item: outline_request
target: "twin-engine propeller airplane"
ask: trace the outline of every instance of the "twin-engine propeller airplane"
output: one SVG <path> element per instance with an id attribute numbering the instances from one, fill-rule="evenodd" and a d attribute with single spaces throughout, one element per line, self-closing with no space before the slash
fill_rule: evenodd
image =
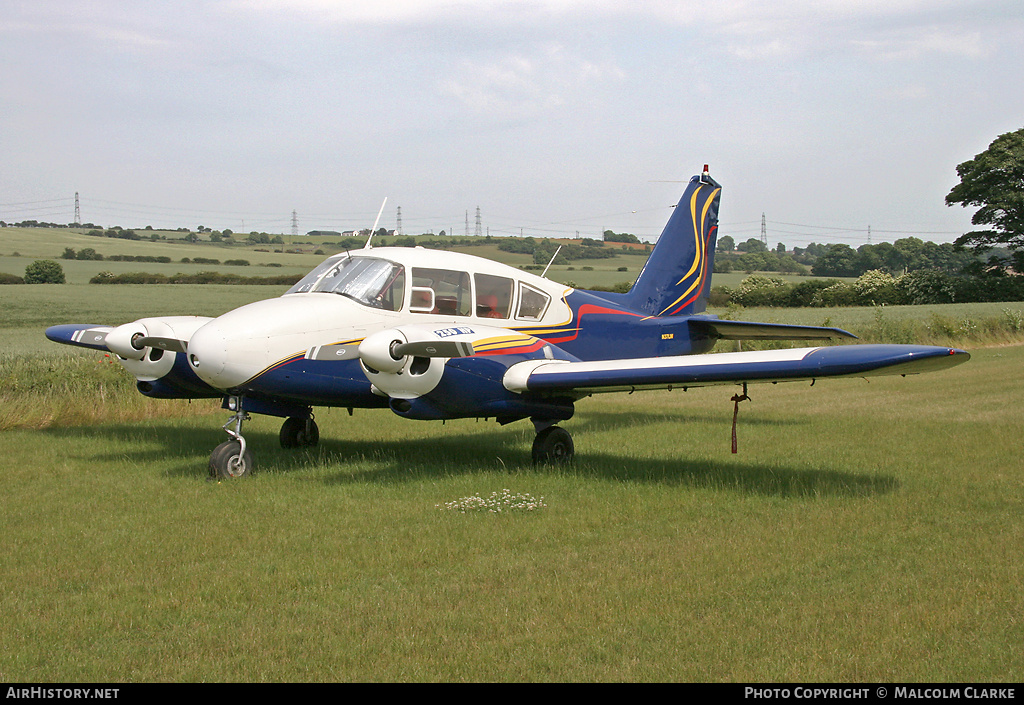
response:
<path id="1" fill-rule="evenodd" d="M 806 340 L 856 337 L 840 329 L 724 320 L 705 313 L 716 244 L 720 189 L 706 169 L 692 178 L 631 291 L 624 294 L 579 290 L 479 257 L 415 248 L 367 248 L 331 256 L 280 297 L 248 304 L 218 317 L 152 317 L 118 326 L 56 325 L 45 331 L 50 341 L 114 352 L 144 395 L 157 398 L 221 398 L 233 414 L 224 426 L 229 438 L 210 455 L 210 474 L 223 477 L 249 476 L 255 464 L 241 429 L 250 412 L 284 417 L 279 440 L 284 447 L 313 446 L 320 438 L 312 407 L 385 408 L 404 418 L 426 420 L 490 417 L 502 424 L 530 418 L 537 432 L 532 452 L 534 462 L 566 460 L 575 452 L 570 434 L 557 424 L 573 417 L 575 403 L 595 393 L 895 374 L 905 375 L 948 368 L 970 359 L 965 351 L 942 347 L 907 345 L 845 345 L 750 352 L 708 353 L 718 340 Z"/>

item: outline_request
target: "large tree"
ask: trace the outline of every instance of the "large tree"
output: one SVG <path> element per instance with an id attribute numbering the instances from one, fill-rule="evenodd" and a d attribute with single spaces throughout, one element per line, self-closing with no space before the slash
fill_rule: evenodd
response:
<path id="1" fill-rule="evenodd" d="M 971 220 L 974 225 L 989 225 L 992 229 L 969 232 L 958 238 L 955 244 L 970 246 L 980 253 L 995 246 L 1004 246 L 1014 252 L 1024 247 L 1024 127 L 1016 131 L 1004 134 L 996 138 L 985 151 L 958 166 L 956 170 L 961 180 L 946 197 L 946 204 L 980 207 Z M 1015 265 L 1024 264 L 1024 252 L 1015 252 Z"/>

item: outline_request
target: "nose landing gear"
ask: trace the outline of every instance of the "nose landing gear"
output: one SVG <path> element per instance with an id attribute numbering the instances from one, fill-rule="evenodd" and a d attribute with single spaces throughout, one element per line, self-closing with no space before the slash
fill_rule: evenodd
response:
<path id="1" fill-rule="evenodd" d="M 230 396 L 225 399 L 224 407 L 234 412 L 223 428 L 230 438 L 215 448 L 210 457 L 209 470 L 211 478 L 235 479 L 252 475 L 255 468 L 252 455 L 242 434 L 242 424 L 251 418 L 244 405 L 257 413 L 268 413 L 282 416 L 289 414 L 281 427 L 279 438 L 281 446 L 285 448 L 307 448 L 318 445 L 320 434 L 310 407 L 304 408 L 292 405 L 273 405 L 265 401 L 248 399 L 238 396 Z"/>
<path id="2" fill-rule="evenodd" d="M 223 427 L 231 439 L 216 447 L 210 457 L 209 466 L 211 478 L 223 478 L 232 479 L 251 476 L 254 471 L 254 464 L 251 453 L 246 446 L 246 442 L 241 432 L 243 422 L 250 418 L 249 414 L 242 409 L 241 397 L 230 397 L 227 406 L 235 412 Z"/>

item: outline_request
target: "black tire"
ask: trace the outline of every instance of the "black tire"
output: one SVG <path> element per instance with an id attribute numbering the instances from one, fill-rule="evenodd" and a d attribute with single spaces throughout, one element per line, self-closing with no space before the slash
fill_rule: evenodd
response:
<path id="1" fill-rule="evenodd" d="M 241 446 L 240 441 L 230 440 L 218 445 L 211 455 L 209 463 L 210 475 L 213 478 L 236 479 L 251 476 L 254 472 L 254 465 L 251 453 L 247 448 L 243 456 L 239 453 Z"/>
<path id="2" fill-rule="evenodd" d="M 319 433 L 318 426 L 312 418 L 306 419 L 295 417 L 288 417 L 282 425 L 279 436 L 280 445 L 284 448 L 313 447 L 319 443 Z"/>
<path id="3" fill-rule="evenodd" d="M 537 434 L 533 444 L 532 457 L 534 464 L 561 464 L 569 462 L 574 454 L 574 445 L 570 434 L 559 426 L 551 426 Z"/>

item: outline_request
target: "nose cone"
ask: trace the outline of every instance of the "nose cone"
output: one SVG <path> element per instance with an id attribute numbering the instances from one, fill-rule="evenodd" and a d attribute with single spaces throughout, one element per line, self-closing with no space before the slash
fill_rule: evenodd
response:
<path id="1" fill-rule="evenodd" d="M 199 378 L 216 389 L 229 389 L 246 381 L 251 376 L 237 365 L 228 366 L 228 341 L 224 325 L 220 323 L 220 319 L 215 319 L 194 333 L 188 343 L 188 363 Z"/>
<path id="2" fill-rule="evenodd" d="M 361 307 L 342 297 L 329 294 L 297 294 L 253 303 L 231 311 L 205 324 L 193 334 L 188 343 L 188 360 L 197 376 L 216 389 L 250 391 L 258 389 L 258 377 L 267 370 L 297 355 L 304 355 L 309 348 L 338 340 L 343 331 L 353 331 L 353 320 L 359 318 Z"/>
<path id="3" fill-rule="evenodd" d="M 241 388 L 271 365 L 292 354 L 306 350 L 309 335 L 316 336 L 320 328 L 321 313 L 301 297 L 292 296 L 256 302 L 231 311 L 211 321 L 197 331 L 188 342 L 189 363 L 200 378 L 217 389 L 230 390 Z"/>

